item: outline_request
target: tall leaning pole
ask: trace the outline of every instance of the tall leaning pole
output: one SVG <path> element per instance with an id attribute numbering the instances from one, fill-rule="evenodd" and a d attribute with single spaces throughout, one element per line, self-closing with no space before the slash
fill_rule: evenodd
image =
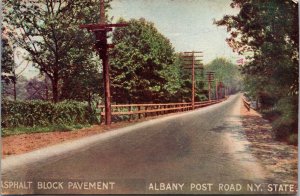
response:
<path id="1" fill-rule="evenodd" d="M 112 27 L 123 27 L 128 25 L 123 23 L 113 24 L 107 24 L 106 22 L 105 11 L 105 4 L 104 0 L 100 0 L 100 19 L 98 24 L 88 24 L 80 25 L 80 28 L 84 28 L 94 33 L 96 40 L 95 47 L 98 52 L 100 57 L 102 61 L 103 69 L 103 77 L 105 96 L 105 124 L 110 126 L 111 122 L 111 102 L 110 81 L 110 69 L 109 62 L 108 49 L 113 47 L 113 45 L 107 43 L 107 32 L 112 31 Z"/>

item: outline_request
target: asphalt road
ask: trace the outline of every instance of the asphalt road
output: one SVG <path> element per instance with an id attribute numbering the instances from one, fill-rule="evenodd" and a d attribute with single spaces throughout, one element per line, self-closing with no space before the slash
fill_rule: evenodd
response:
<path id="1" fill-rule="evenodd" d="M 35 159 L 25 161 L 15 156 L 2 161 L 2 181 L 12 181 L 33 182 L 29 189 L 3 189 L 3 192 L 16 193 L 98 193 L 191 193 L 254 193 L 245 188 L 252 183 L 262 183 L 272 180 L 259 163 L 251 154 L 247 148 L 249 144 L 245 139 L 241 127 L 239 114 L 241 101 L 240 95 L 234 95 L 224 102 L 205 108 L 152 120 L 127 128 L 126 131 L 116 130 L 112 136 L 91 136 L 97 138 L 87 144 L 83 144 L 84 139 L 79 141 L 82 147 L 66 150 L 60 154 L 58 149 L 68 148 L 61 144 L 56 149 L 56 156 L 47 156 L 47 148 L 39 151 L 40 155 L 32 153 L 31 157 L 35 156 Z M 42 182 L 48 183 L 48 188 L 41 186 Z M 98 182 L 96 189 L 92 182 Z M 238 184 L 243 185 L 240 191 Z M 72 145 L 77 145 L 75 140 Z M 13 161 L 15 166 L 10 165 Z"/>

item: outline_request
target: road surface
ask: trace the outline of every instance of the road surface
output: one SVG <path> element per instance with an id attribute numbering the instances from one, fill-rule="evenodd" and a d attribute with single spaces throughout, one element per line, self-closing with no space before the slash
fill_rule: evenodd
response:
<path id="1" fill-rule="evenodd" d="M 118 130 L 51 147 L 27 154 L 9 157 L 2 161 L 2 179 L 8 187 L 9 182 L 20 182 L 27 183 L 28 187 L 21 187 L 21 189 L 4 189 L 3 192 L 18 193 L 97 193 L 101 194 L 112 193 L 210 193 L 243 193 L 248 192 L 253 183 L 259 184 L 272 180 L 259 163 L 251 154 L 247 148 L 249 144 L 244 137 L 240 122 L 240 114 L 241 94 L 230 97 L 227 101 L 205 108 L 152 120 Z"/>

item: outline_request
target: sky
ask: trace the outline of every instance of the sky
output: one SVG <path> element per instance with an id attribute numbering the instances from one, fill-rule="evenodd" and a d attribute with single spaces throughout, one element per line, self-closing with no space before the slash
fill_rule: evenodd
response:
<path id="1" fill-rule="evenodd" d="M 113 22 L 115 22 L 121 17 L 128 20 L 132 18 L 137 19 L 142 17 L 149 21 L 153 22 L 156 28 L 165 36 L 170 40 L 176 52 L 191 51 L 203 51 L 203 62 L 208 63 L 217 57 L 225 57 L 234 61 L 239 58 L 237 54 L 233 53 L 231 48 L 227 44 L 225 40 L 228 35 L 226 31 L 226 27 L 218 27 L 213 24 L 214 19 L 218 20 L 228 13 L 230 15 L 239 13 L 239 10 L 231 8 L 230 5 L 231 0 L 114 0 L 111 4 L 112 9 L 108 13 L 109 17 L 113 17 Z"/>
<path id="2" fill-rule="evenodd" d="M 128 20 L 132 18 L 137 19 L 142 17 L 149 21 L 153 22 L 158 31 L 160 32 L 170 40 L 176 52 L 193 51 L 203 51 L 203 63 L 208 63 L 217 57 L 224 57 L 233 61 L 234 62 L 240 58 L 237 54 L 233 53 L 231 48 L 227 44 L 225 40 L 228 35 L 226 31 L 226 27 L 218 27 L 213 24 L 214 19 L 218 20 L 228 13 L 230 15 L 239 13 L 239 10 L 231 8 L 230 5 L 231 0 L 112 0 L 111 5 L 112 9 L 108 10 L 108 16 L 113 18 L 113 22 L 115 22 L 121 17 Z M 39 74 L 39 71 L 31 65 L 27 66 L 28 62 L 24 62 L 19 56 L 24 52 L 20 49 L 15 51 L 15 58 L 16 64 L 21 65 L 16 69 L 17 74 L 20 73 L 29 79 Z"/>

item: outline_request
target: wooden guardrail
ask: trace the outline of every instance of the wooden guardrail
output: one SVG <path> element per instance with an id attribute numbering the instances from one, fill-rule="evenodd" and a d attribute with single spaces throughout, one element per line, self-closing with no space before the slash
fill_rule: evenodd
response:
<path id="1" fill-rule="evenodd" d="M 111 105 L 112 111 L 112 116 L 127 116 L 128 120 L 133 120 L 135 116 L 137 119 L 144 118 L 151 116 L 155 116 L 162 115 L 170 113 L 181 112 L 192 110 L 192 103 L 188 102 L 190 103 L 173 103 L 151 104 L 125 104 Z M 228 98 L 223 98 L 225 99 L 207 101 L 199 102 L 195 102 L 195 109 L 208 106 L 211 105 L 221 102 L 227 99 Z M 97 107 L 99 107 L 101 116 L 101 120 L 102 122 L 105 116 L 104 105 L 101 105 Z"/>
<path id="2" fill-rule="evenodd" d="M 250 102 L 246 101 L 245 98 L 242 98 L 244 105 L 247 109 L 249 112 L 250 110 L 251 106 L 250 108 Z"/>

